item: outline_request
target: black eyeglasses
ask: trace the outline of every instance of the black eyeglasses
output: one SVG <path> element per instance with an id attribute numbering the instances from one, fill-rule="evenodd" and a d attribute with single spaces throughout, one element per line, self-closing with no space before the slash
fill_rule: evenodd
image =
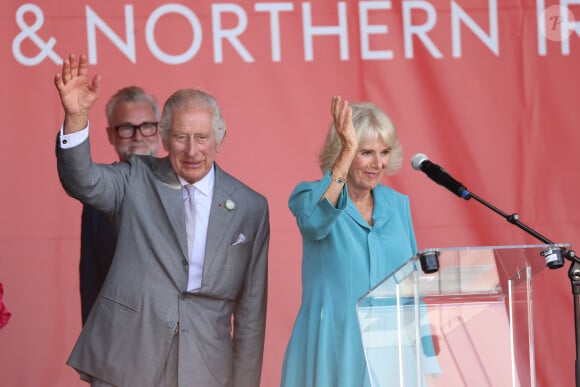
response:
<path id="1" fill-rule="evenodd" d="M 119 136 L 121 138 L 126 139 L 131 138 L 135 135 L 135 131 L 138 129 L 143 137 L 149 137 L 153 136 L 157 134 L 158 128 L 158 122 L 144 122 L 138 125 L 133 125 L 128 123 L 116 126 L 114 128 Z"/>

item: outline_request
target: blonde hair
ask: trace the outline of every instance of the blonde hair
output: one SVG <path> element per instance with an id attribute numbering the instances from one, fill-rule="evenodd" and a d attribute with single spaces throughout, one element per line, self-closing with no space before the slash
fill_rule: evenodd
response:
<path id="1" fill-rule="evenodd" d="M 391 148 L 390 158 L 385 170 L 385 174 L 392 175 L 399 171 L 402 165 L 402 148 L 399 143 L 397 134 L 394 126 L 389 118 L 379 107 L 372 103 L 368 102 L 355 102 L 350 104 L 352 111 L 352 120 L 355 128 L 358 145 L 362 142 L 370 139 L 374 140 L 380 138 L 387 146 Z M 335 128 L 334 123 L 331 124 L 319 156 L 319 167 L 324 174 L 332 165 L 342 148 L 342 144 Z"/>

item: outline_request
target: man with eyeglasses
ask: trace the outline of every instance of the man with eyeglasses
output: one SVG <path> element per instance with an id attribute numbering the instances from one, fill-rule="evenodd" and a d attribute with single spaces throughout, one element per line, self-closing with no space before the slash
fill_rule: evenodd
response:
<path id="1" fill-rule="evenodd" d="M 156 156 L 160 146 L 160 137 L 158 131 L 159 109 L 157 99 L 152 95 L 146 93 L 141 87 L 130 86 L 121 89 L 109 99 L 105 109 L 108 125 L 106 129 L 109 142 L 114 148 L 118 156 L 119 162 L 125 162 L 133 155 L 143 155 Z M 82 323 L 84 325 L 108 273 L 113 257 L 117 240 L 116 226 L 108 215 L 87 205 L 83 205 L 81 228 L 81 249 L 79 269 L 80 278 L 81 310 Z"/>
<path id="2" fill-rule="evenodd" d="M 93 387 L 260 387 L 266 321 L 268 257 L 270 231 L 268 202 L 265 197 L 222 169 L 215 160 L 226 134 L 226 124 L 216 99 L 201 89 L 179 89 L 166 100 L 160 120 L 159 133 L 168 157 L 132 156 L 127 162 L 108 165 L 94 163 L 90 158 L 88 113 L 100 93 L 100 76 L 88 79 L 88 61 L 86 55 L 69 55 L 54 79 L 65 115 L 56 145 L 57 167 L 62 186 L 71 197 L 113 213 L 118 223 L 119 236 L 112 265 L 94 306 L 67 362 Z"/>

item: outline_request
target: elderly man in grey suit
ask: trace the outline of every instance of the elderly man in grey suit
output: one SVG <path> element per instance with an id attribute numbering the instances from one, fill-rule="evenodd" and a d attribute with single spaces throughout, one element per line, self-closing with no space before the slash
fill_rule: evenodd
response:
<path id="1" fill-rule="evenodd" d="M 111 214 L 117 220 L 119 237 L 112 265 L 101 291 L 68 361 L 79 373 L 82 379 L 94 386 L 145 387 L 185 386 L 190 387 L 259 386 L 260 381 L 265 328 L 269 234 L 268 204 L 264 197 L 222 170 L 214 161 L 227 129 L 219 107 L 213 96 L 199 90 L 179 90 L 165 103 L 160 124 L 160 133 L 168 157 L 132 156 L 127 161 L 110 165 L 97 164 L 91 160 L 88 136 L 88 113 L 99 94 L 100 76 L 89 79 L 86 56 L 69 55 L 54 80 L 66 115 L 56 145 L 58 173 L 63 187 L 70 196 Z"/>

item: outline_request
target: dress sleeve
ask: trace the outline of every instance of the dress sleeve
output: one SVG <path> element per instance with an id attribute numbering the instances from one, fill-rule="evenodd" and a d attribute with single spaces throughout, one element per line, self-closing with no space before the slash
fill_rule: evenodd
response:
<path id="1" fill-rule="evenodd" d="M 343 185 L 336 208 L 323 196 L 332 181 L 327 171 L 320 180 L 312 182 L 304 182 L 299 184 L 292 193 L 289 199 L 289 207 L 296 219 L 299 228 L 303 237 L 318 240 L 322 239 L 328 235 L 332 226 L 340 214 L 346 209 L 348 197 L 346 185 Z"/>

